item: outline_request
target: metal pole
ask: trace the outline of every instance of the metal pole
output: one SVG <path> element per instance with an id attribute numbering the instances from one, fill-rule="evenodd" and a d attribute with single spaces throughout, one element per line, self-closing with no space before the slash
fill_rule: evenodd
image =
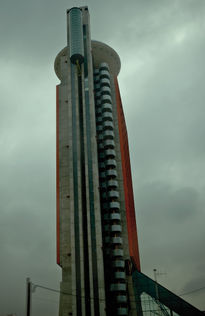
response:
<path id="1" fill-rule="evenodd" d="M 26 316 L 31 316 L 31 285 L 30 278 L 27 278 L 26 281 L 26 297 L 27 295 L 26 302 Z"/>
<path id="2" fill-rule="evenodd" d="M 159 294 L 157 280 L 157 270 L 155 269 L 153 269 L 154 273 L 155 286 L 156 296 L 157 306 L 157 310 L 159 314 L 160 316 L 161 314 L 161 312 L 159 304 Z"/>

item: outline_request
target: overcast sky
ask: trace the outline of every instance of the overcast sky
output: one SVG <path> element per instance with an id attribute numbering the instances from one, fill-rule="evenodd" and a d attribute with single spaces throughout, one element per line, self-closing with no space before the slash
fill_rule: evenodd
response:
<path id="1" fill-rule="evenodd" d="M 1 41 L 0 58 L 0 141 L 1 147 L 0 164 L 1 168 L 0 185 L 1 204 L 0 225 L 0 314 L 15 312 L 19 316 L 25 313 L 25 279 L 29 276 L 34 283 L 58 289 L 61 276 L 60 270 L 56 264 L 55 251 L 55 86 L 59 82 L 53 70 L 54 57 L 66 44 L 66 9 L 75 6 L 88 4 L 91 16 L 91 30 L 92 38 L 102 41 L 113 47 L 119 54 L 122 64 L 119 81 L 129 137 L 142 271 L 153 278 L 153 268 L 166 275 L 158 275 L 158 281 L 177 294 L 188 292 L 205 286 L 205 208 L 205 140 L 205 112 L 204 108 L 205 92 L 204 84 L 205 80 L 204 62 L 205 50 L 205 0 L 132 0 L 128 1 L 116 0 L 103 1 L 97 0 L 82 1 L 26 0 L 0 0 L 0 37 Z M 58 295 L 37 288 L 33 296 L 33 316 L 56 316 L 58 308 Z M 205 291 L 201 290 L 182 297 L 199 308 L 205 310 Z"/>

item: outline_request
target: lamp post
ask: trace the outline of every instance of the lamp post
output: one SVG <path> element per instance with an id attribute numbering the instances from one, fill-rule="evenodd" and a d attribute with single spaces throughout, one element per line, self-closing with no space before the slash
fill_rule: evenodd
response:
<path id="1" fill-rule="evenodd" d="M 153 269 L 154 274 L 155 286 L 156 297 L 157 305 L 157 310 L 159 316 L 161 313 L 159 302 L 159 292 L 157 280 L 157 269 Z"/>

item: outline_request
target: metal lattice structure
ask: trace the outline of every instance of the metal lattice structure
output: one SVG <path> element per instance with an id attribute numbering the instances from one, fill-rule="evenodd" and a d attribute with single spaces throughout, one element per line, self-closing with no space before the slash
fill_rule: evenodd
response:
<path id="1" fill-rule="evenodd" d="M 137 316 L 161 315 L 166 316 L 170 315 L 170 316 L 174 315 L 187 316 L 202 316 L 205 314 L 196 308 L 158 283 L 157 283 L 147 276 L 139 271 L 135 270 L 132 274 L 137 306 Z M 158 290 L 156 292 L 156 285 Z"/>

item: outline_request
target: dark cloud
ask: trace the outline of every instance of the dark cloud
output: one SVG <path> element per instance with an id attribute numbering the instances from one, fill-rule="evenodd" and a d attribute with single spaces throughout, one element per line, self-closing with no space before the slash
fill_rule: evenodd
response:
<path id="1" fill-rule="evenodd" d="M 128 4 L 121 0 L 105 2 L 89 1 L 79 1 L 78 5 L 88 4 L 91 15 L 91 30 L 92 38 L 103 41 L 110 45 L 119 53 L 122 63 L 122 68 L 119 80 L 129 135 L 142 266 L 142 270 L 153 278 L 153 268 L 167 272 L 166 276 L 159 277 L 159 281 L 178 294 L 204 285 L 204 204 L 204 156 L 205 152 L 204 143 L 204 73 L 203 69 L 205 49 L 204 40 L 204 22 L 205 4 L 204 0 L 164 0 L 133 1 Z M 0 16 L 0 30 L 1 44 L 0 64 L 1 68 L 0 89 L 1 113 L 0 117 L 1 171 L 0 189 L 1 207 L 0 221 L 1 225 L 0 236 L 1 258 L 1 302 L 0 313 L 16 312 L 19 316 L 25 312 L 25 280 L 29 275 L 34 283 L 59 288 L 60 270 L 55 263 L 55 85 L 59 82 L 53 70 L 53 62 L 58 51 L 66 45 L 66 8 L 76 6 L 76 1 L 36 1 L 30 2 L 22 0 L 17 3 L 13 1 L 2 1 Z M 33 294 L 33 315 L 56 315 L 58 308 L 58 295 L 38 289 Z M 204 310 L 203 291 L 183 297 Z"/>
<path id="2" fill-rule="evenodd" d="M 153 278 L 153 274 L 152 269 L 157 268 L 159 273 L 166 274 L 159 277 L 159 282 L 177 294 L 181 294 L 201 287 L 203 283 L 204 275 L 203 267 L 205 263 L 204 242 L 204 234 L 203 223 L 205 219 L 204 208 L 204 200 L 203 193 L 191 187 L 178 187 L 169 183 L 164 183 L 159 181 L 157 182 L 148 183 L 143 186 L 138 185 L 136 197 L 136 204 L 141 255 L 142 265 L 147 273 Z M 190 295 L 184 298 L 195 304 L 203 308 L 203 291 L 194 296 Z M 187 283 L 188 278 L 191 283 Z"/>
<path id="3" fill-rule="evenodd" d="M 154 182 L 150 184 L 145 185 L 139 188 L 136 198 L 137 204 L 144 216 L 152 214 L 152 216 L 147 218 L 153 223 L 153 217 L 158 221 L 159 219 L 167 221 L 167 219 L 174 221 L 186 221 L 186 220 L 194 217 L 198 211 L 199 205 L 198 197 L 199 193 L 195 189 L 187 187 L 178 189 L 177 190 L 167 184 Z"/>

